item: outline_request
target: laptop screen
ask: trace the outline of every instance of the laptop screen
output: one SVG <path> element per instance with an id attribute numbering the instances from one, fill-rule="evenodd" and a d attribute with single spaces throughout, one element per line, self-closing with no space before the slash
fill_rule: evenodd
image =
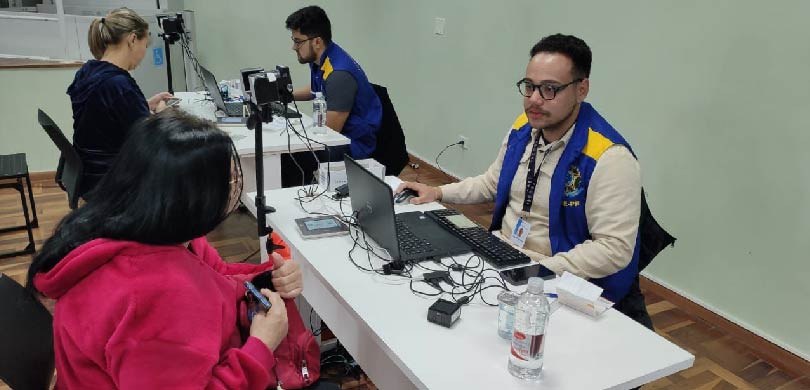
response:
<path id="1" fill-rule="evenodd" d="M 359 224 L 363 231 L 382 247 L 386 249 L 395 260 L 400 258 L 396 227 L 393 198 L 393 194 L 390 186 L 367 170 L 346 154 L 344 160 L 350 192 L 351 206 L 356 215 Z"/>
<path id="2" fill-rule="evenodd" d="M 226 112 L 225 104 L 219 89 L 218 84 L 213 74 L 204 67 L 200 66 L 200 72 L 202 73 L 204 84 L 206 88 L 213 100 L 218 110 Z"/>

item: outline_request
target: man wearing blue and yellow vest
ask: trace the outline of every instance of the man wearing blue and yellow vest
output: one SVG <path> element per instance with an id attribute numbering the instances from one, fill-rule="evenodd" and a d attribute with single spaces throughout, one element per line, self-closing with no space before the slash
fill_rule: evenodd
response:
<path id="1" fill-rule="evenodd" d="M 422 203 L 437 200 L 453 203 L 495 202 L 491 230 L 523 251 L 541 265 L 540 276 L 569 272 L 587 278 L 604 289 L 603 296 L 617 303 L 615 308 L 648 327 L 652 327 L 638 284 L 638 231 L 641 202 L 641 177 L 639 165 L 628 143 L 585 99 L 589 91 L 591 52 L 585 41 L 573 36 L 557 34 L 543 38 L 532 48 L 525 76 L 517 82 L 517 89 L 523 97 L 524 112 L 514 121 L 492 165 L 481 175 L 439 187 L 407 182 L 398 189 L 410 188 L 419 192 L 411 203 Z"/>
<path id="2" fill-rule="evenodd" d="M 382 115 L 382 106 L 365 73 L 358 63 L 345 51 L 332 40 L 330 21 L 324 10 L 316 6 L 307 6 L 293 13 L 286 19 L 286 28 L 290 30 L 293 43 L 292 49 L 296 52 L 300 64 L 309 64 L 311 77 L 310 86 L 294 90 L 295 100 L 313 100 L 315 92 L 322 92 L 327 102 L 326 124 L 331 129 L 341 133 L 351 140 L 349 154 L 356 159 L 369 158 L 376 147 L 376 135 L 380 127 Z M 342 161 L 342 154 L 336 158 Z"/>

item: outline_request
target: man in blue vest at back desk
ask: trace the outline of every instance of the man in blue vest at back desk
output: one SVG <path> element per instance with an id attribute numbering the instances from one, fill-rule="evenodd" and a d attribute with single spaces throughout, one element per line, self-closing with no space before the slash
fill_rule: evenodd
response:
<path id="1" fill-rule="evenodd" d="M 439 200 L 450 203 L 466 203 L 495 202 L 491 230 L 524 252 L 541 265 L 540 276 L 569 272 L 588 279 L 604 289 L 603 296 L 616 303 L 616 309 L 648 327 L 653 328 L 638 285 L 638 232 L 641 203 L 641 170 L 629 144 L 585 99 L 589 91 L 589 77 L 592 57 L 590 49 L 584 41 L 574 36 L 556 34 L 541 39 L 531 50 L 525 76 L 517 82 L 517 89 L 523 97 L 524 112 L 514 121 L 500 148 L 497 158 L 484 174 L 440 187 L 432 187 L 418 183 L 406 182 L 398 189 L 411 188 L 419 193 L 411 203 L 421 203 Z"/>
<path id="2" fill-rule="evenodd" d="M 286 19 L 286 28 L 290 30 L 293 43 L 292 49 L 296 52 L 300 64 L 309 64 L 311 77 L 310 86 L 294 90 L 295 100 L 312 100 L 316 92 L 322 92 L 327 102 L 326 124 L 329 128 L 341 133 L 350 139 L 349 154 L 357 160 L 370 157 L 376 146 L 376 135 L 380 127 L 382 116 L 382 106 L 365 73 L 358 63 L 345 51 L 332 40 L 331 23 L 324 10 L 317 6 L 307 6 L 293 13 Z M 342 161 L 342 152 L 337 158 Z"/>

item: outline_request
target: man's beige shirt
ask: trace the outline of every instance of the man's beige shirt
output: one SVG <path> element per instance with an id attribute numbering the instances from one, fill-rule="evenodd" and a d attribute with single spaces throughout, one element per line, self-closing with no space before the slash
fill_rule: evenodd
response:
<path id="1" fill-rule="evenodd" d="M 558 274 L 567 271 L 582 277 L 595 278 L 604 277 L 624 268 L 630 262 L 635 246 L 640 212 L 641 176 L 639 164 L 627 148 L 622 145 L 613 145 L 606 150 L 598 160 L 588 187 L 585 208 L 588 228 L 592 238 L 567 251 L 551 256 L 551 246 L 549 236 L 549 197 L 551 178 L 558 161 L 570 139 L 573 132 L 573 125 L 560 140 L 547 145 L 541 138 L 536 164 L 540 164 L 544 153 L 548 153 L 540 168 L 541 172 L 538 180 L 530 213 L 526 219 L 532 226 L 523 249 L 531 258 Z M 441 187 L 443 201 L 451 203 L 480 203 L 494 200 L 499 176 L 508 140 L 508 133 L 502 143 L 497 158 L 483 174 Z M 509 199 L 500 234 L 508 242 L 513 228 L 521 214 L 524 200 L 529 159 L 532 149 L 530 143 L 523 154 L 511 187 Z M 538 129 L 532 129 L 532 141 L 538 136 Z"/>

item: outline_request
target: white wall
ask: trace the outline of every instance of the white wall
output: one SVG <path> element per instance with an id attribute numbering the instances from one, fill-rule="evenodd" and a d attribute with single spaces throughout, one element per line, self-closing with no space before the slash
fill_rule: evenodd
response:
<path id="1" fill-rule="evenodd" d="M 54 69 L 0 70 L 0 117 L 4 118 L 0 124 L 0 153 L 26 152 L 30 171 L 55 171 L 58 158 L 57 150 L 36 123 L 36 108 L 41 107 L 51 116 L 67 135 L 68 139 L 72 139 L 72 111 L 66 90 L 78 68 Z M 72 59 L 84 61 L 92 58 L 87 42 L 87 31 L 94 16 L 64 15 L 64 22 L 66 39 L 62 40 L 57 16 L 50 14 L 0 12 L 0 55 L 28 56 L 61 59 Z M 64 4 L 89 15 L 104 14 L 114 7 L 127 5 L 137 10 L 142 17 L 149 22 L 153 40 L 141 64 L 132 73 L 147 98 L 158 92 L 167 90 L 166 61 L 159 65 L 154 65 L 152 48 L 163 48 L 163 40 L 158 37 L 159 29 L 155 18 L 156 10 L 141 9 L 155 6 L 155 2 L 146 0 L 131 0 L 125 4 L 111 4 L 105 1 L 71 1 Z M 183 71 L 182 50 L 179 43 L 171 45 L 174 90 L 186 91 L 185 75 L 195 82 L 193 74 Z M 193 40 L 194 22 L 193 13 L 185 13 L 186 27 L 191 30 Z M 182 4 L 169 0 L 174 10 L 182 9 Z M 192 41 L 192 52 L 195 45 Z"/>
<path id="2" fill-rule="evenodd" d="M 810 205 L 810 155 L 803 147 L 810 142 L 810 121 L 804 111 L 810 106 L 810 42 L 804 33 L 810 3 L 798 0 L 780 2 L 671 0 L 653 2 L 638 0 L 560 2 L 519 0 L 504 2 L 445 0 L 377 1 L 373 0 L 311 1 L 324 7 L 333 21 L 333 37 L 356 58 L 374 82 L 387 85 L 405 130 L 410 151 L 430 160 L 461 133 L 471 138 L 469 151 L 449 150 L 442 158 L 442 166 L 463 176 L 480 173 L 494 158 L 498 144 L 522 105 L 513 83 L 523 76 L 530 47 L 542 36 L 558 32 L 577 34 L 591 45 L 594 55 L 590 100 L 627 137 L 639 155 L 651 206 L 657 218 L 679 238 L 677 246 L 664 252 L 647 271 L 649 276 L 805 358 L 810 358 L 810 316 L 806 308 L 810 290 Z M 186 0 L 185 5 L 197 13 L 199 58 L 220 78 L 235 77 L 240 67 L 290 64 L 296 84 L 307 83 L 307 69 L 296 63 L 283 22 L 288 14 L 306 4 L 293 0 L 226 2 Z M 446 36 L 433 36 L 433 18 L 446 17 Z"/>

